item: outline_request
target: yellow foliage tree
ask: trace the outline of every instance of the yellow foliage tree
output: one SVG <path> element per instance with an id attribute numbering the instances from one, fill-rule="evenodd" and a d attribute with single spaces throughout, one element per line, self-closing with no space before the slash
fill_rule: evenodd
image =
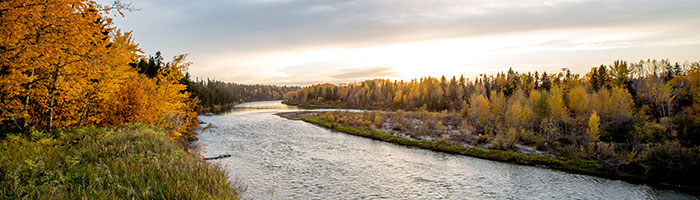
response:
<path id="1" fill-rule="evenodd" d="M 610 100 L 611 110 L 609 112 L 618 119 L 616 120 L 622 120 L 632 118 L 634 111 L 634 103 L 630 93 L 624 88 L 617 87 L 613 87 L 611 93 Z"/>
<path id="2" fill-rule="evenodd" d="M 48 130 L 73 126 L 112 124 L 130 122 L 139 122 L 153 124 L 173 131 L 175 136 L 193 126 L 194 117 L 193 104 L 186 93 L 181 92 L 186 87 L 178 83 L 182 78 L 182 73 L 188 66 L 184 55 L 176 57 L 172 63 L 164 68 L 156 78 L 151 79 L 138 74 L 129 64 L 138 58 L 139 47 L 133 43 L 130 33 L 123 33 L 111 26 L 113 20 L 106 16 L 112 9 L 87 0 L 14 0 L 0 2 L 0 67 L 5 68 L 0 75 L 0 124 L 20 130 L 32 127 Z"/>
<path id="3" fill-rule="evenodd" d="M 593 111 L 588 121 L 588 128 L 587 132 L 590 138 L 597 141 L 600 135 L 599 131 L 600 119 L 595 111 Z"/>
<path id="4" fill-rule="evenodd" d="M 491 112 L 494 116 L 498 116 L 499 118 L 505 114 L 506 106 L 506 99 L 503 93 L 503 92 L 490 91 L 490 98 Z"/>
<path id="5" fill-rule="evenodd" d="M 490 101 L 487 98 L 480 94 L 473 94 L 470 98 L 468 113 L 469 118 L 473 119 L 476 123 L 483 126 L 483 125 L 487 124 L 492 117 Z"/>
<path id="6" fill-rule="evenodd" d="M 632 99 L 631 94 L 626 89 L 618 87 L 614 87 L 611 89 L 602 89 L 593 95 L 591 105 L 592 109 L 597 111 L 600 117 L 605 120 L 612 120 L 620 122 L 628 119 L 632 118 L 634 111 L 634 103 Z"/>
<path id="7" fill-rule="evenodd" d="M 42 1 L 36 0 L 23 0 L 21 1 L 5 1 L 0 5 L 1 15 L 0 41 L 3 51 L 0 57 L 0 62 L 10 67 L 9 73 L 3 75 L 1 81 L 3 97 L 8 102 L 3 106 L 4 116 L 10 116 L 15 121 L 20 121 L 18 128 L 25 128 L 30 125 L 43 127 L 49 129 L 79 124 L 89 119 L 83 115 L 88 113 L 90 102 L 98 98 L 95 88 L 87 86 L 92 83 L 101 81 L 100 69 L 111 60 L 103 58 L 109 52 L 119 47 L 110 45 L 119 41 L 111 40 L 111 19 L 102 17 L 102 7 L 91 1 L 69 0 Z"/>
<path id="8" fill-rule="evenodd" d="M 565 103 L 564 105 L 563 94 L 562 89 L 557 85 L 555 85 L 551 87 L 547 101 L 548 114 L 554 119 L 558 121 L 562 121 L 567 119 L 568 117 L 568 113 Z"/>
<path id="9" fill-rule="evenodd" d="M 529 101 L 522 90 L 517 90 L 509 99 L 509 106 L 505 114 L 505 120 L 506 124 L 516 127 L 521 127 L 530 125 L 532 123 L 533 115 L 532 110 L 529 105 Z"/>
<path id="10" fill-rule="evenodd" d="M 588 96 L 584 87 L 577 87 L 570 90 L 567 96 L 568 102 L 568 107 L 574 115 L 583 114 L 587 112 L 588 110 Z"/>

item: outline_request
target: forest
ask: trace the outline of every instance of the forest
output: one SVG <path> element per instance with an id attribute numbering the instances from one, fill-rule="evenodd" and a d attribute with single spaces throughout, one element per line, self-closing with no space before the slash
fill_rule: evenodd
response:
<path id="1" fill-rule="evenodd" d="M 197 111 L 208 110 L 213 107 L 222 106 L 253 101 L 276 100 L 281 100 L 287 92 L 294 91 L 300 89 L 299 87 L 291 86 L 259 85 L 261 84 L 252 85 L 240 84 L 209 79 L 203 80 L 196 77 L 194 81 L 188 72 L 185 72 L 179 83 L 187 86 L 185 90 L 192 98 L 197 100 Z M 165 62 L 160 52 L 156 52 L 155 55 L 141 58 L 137 61 L 129 64 L 140 73 L 150 77 L 155 77 L 163 68 L 170 68 L 169 63 Z"/>
<path id="2" fill-rule="evenodd" d="M 206 81 L 197 79 L 194 80 L 186 79 L 187 91 L 191 93 L 193 97 L 197 98 L 199 103 L 198 105 L 203 108 L 215 106 L 226 105 L 253 101 L 276 100 L 284 99 L 284 95 L 288 92 L 294 91 L 300 89 L 299 87 L 287 86 L 263 85 L 249 85 L 233 83 L 207 79 Z M 187 73 L 185 77 L 189 77 Z"/>
<path id="3" fill-rule="evenodd" d="M 338 106 L 348 108 L 372 109 L 398 112 L 346 113 L 329 113 L 320 117 L 328 122 L 372 128 L 411 138 L 432 141 L 440 140 L 462 145 L 529 153 L 543 153 L 579 159 L 592 160 L 613 171 L 647 179 L 689 185 L 698 185 L 700 161 L 700 62 L 672 63 L 667 60 L 643 60 L 636 63 L 616 61 L 611 65 L 603 65 L 593 68 L 584 75 L 573 74 L 567 68 L 556 74 L 540 73 L 521 73 L 511 70 L 493 75 L 481 75 L 473 81 L 463 78 L 429 77 L 411 81 L 369 80 L 360 83 L 339 85 L 328 84 L 314 85 L 287 94 L 284 101 L 290 104 Z"/>

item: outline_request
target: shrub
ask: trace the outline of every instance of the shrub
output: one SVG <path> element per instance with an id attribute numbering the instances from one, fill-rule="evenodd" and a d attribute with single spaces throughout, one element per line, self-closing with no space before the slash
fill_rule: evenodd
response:
<path id="1" fill-rule="evenodd" d="M 396 121 L 392 123 L 392 130 L 397 130 L 395 131 L 402 130 L 402 126 L 401 123 L 400 123 L 397 121 Z"/>
<path id="2" fill-rule="evenodd" d="M 504 136 L 504 134 L 500 133 L 498 133 L 493 139 L 490 143 L 491 144 L 490 148 L 492 149 L 496 149 L 501 150 L 506 148 L 507 144 L 507 142 Z"/>
<path id="3" fill-rule="evenodd" d="M 680 143 L 676 142 L 669 142 L 669 143 L 658 145 L 650 149 L 644 160 L 644 164 L 648 167 L 647 176 L 653 180 L 671 182 L 676 182 L 698 186 L 697 180 L 700 179 L 700 172 L 696 169 L 700 169 L 700 151 L 695 148 L 688 148 L 682 147 Z"/>
<path id="4" fill-rule="evenodd" d="M 535 143 L 537 139 L 533 131 L 528 130 L 524 129 L 520 129 L 518 132 L 518 133 L 517 137 L 520 142 L 524 144 L 531 144 Z"/>
<path id="5" fill-rule="evenodd" d="M 607 123 L 604 129 L 601 133 L 601 139 L 604 139 L 605 141 L 620 142 L 628 142 L 631 138 L 631 133 L 634 129 L 635 123 L 632 119 L 622 119 L 618 121 L 612 121 Z"/>
<path id="6" fill-rule="evenodd" d="M 505 143 L 507 147 L 512 147 L 516 142 L 517 144 L 518 136 L 516 129 L 511 127 L 510 129 L 509 127 L 505 135 Z"/>
<path id="7" fill-rule="evenodd" d="M 700 146 L 700 121 L 696 120 L 693 116 L 681 116 L 674 118 L 673 123 L 675 130 L 678 130 L 678 138 L 682 141 L 684 146 Z"/>
<path id="8" fill-rule="evenodd" d="M 373 121 L 375 126 L 378 128 L 381 128 L 385 120 L 384 117 L 380 114 L 375 114 L 374 117 Z"/>
<path id="9" fill-rule="evenodd" d="M 443 123 L 442 121 L 438 121 L 436 127 L 439 131 L 445 131 L 447 129 Z"/>

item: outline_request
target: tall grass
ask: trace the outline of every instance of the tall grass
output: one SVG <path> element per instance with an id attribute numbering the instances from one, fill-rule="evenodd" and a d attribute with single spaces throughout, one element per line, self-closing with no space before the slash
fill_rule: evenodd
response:
<path id="1" fill-rule="evenodd" d="M 216 165 L 204 162 L 194 154 L 185 151 L 181 146 L 170 140 L 166 134 L 143 125 L 125 125 L 111 128 L 78 128 L 73 130 L 54 133 L 50 135 L 42 132 L 34 132 L 27 136 L 9 135 L 0 142 L 0 198 L 5 199 L 189 199 L 236 199 L 236 193 L 228 181 L 226 172 Z"/>

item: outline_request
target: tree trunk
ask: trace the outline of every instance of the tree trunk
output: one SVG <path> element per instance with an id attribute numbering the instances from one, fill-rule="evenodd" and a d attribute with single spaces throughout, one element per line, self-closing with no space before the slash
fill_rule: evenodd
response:
<path id="1" fill-rule="evenodd" d="M 52 95 L 51 100 L 49 107 L 49 113 L 50 111 L 49 118 L 48 130 L 52 130 L 51 129 L 53 125 L 54 106 L 54 99 Z"/>
<path id="2" fill-rule="evenodd" d="M 23 111 L 24 113 L 28 113 L 28 110 L 31 93 L 32 84 L 29 84 L 27 87 L 27 91 L 25 101 L 24 111 Z M 23 126 L 21 128 L 23 129 L 27 127 L 28 125 L 28 119 L 26 118 L 24 118 Z M 32 69 L 29 77 L 31 77 L 34 75 L 35 69 Z"/>
<path id="3" fill-rule="evenodd" d="M 56 66 L 56 68 L 53 74 L 53 78 L 51 86 L 48 93 L 50 97 L 49 110 L 49 123 L 47 129 L 47 130 L 51 131 L 53 124 L 54 112 L 56 91 L 57 89 L 57 81 L 60 74 L 60 70 L 61 66 Z"/>

